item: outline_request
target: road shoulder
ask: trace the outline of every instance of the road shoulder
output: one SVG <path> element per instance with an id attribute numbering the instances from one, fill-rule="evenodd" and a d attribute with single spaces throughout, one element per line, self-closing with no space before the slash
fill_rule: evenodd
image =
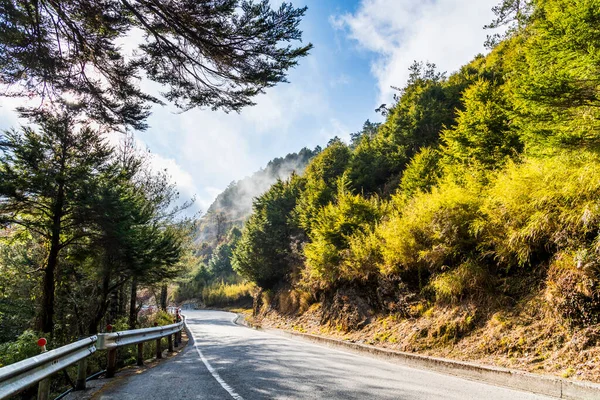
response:
<path id="1" fill-rule="evenodd" d="M 323 336 L 287 330 L 271 328 L 264 328 L 254 325 L 241 313 L 237 313 L 237 317 L 233 320 L 235 324 L 294 339 L 308 341 L 333 348 L 345 350 L 382 359 L 410 367 L 438 372 L 467 379 L 490 384 L 564 399 L 583 400 L 594 400 L 600 398 L 600 385 L 590 382 L 576 381 L 555 377 L 534 374 L 527 372 L 492 366 L 403 352 L 386 349 L 364 344 L 348 342 Z"/>

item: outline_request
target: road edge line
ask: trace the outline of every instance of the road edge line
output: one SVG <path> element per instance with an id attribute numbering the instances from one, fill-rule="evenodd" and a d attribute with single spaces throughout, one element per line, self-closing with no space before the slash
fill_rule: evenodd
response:
<path id="1" fill-rule="evenodd" d="M 244 400 L 242 396 L 237 393 L 232 387 L 225 382 L 218 372 L 214 369 L 210 363 L 205 357 L 200 349 L 196 339 L 193 333 L 189 327 L 186 321 L 185 326 L 189 336 L 193 339 L 193 345 L 197 352 L 201 360 L 204 364 L 209 372 L 213 377 L 221 386 L 225 390 L 226 390 L 231 397 L 235 400 Z"/>

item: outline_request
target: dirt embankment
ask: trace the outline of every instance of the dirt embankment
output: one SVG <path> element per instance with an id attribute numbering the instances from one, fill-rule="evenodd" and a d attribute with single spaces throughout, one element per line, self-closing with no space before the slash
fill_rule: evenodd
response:
<path id="1" fill-rule="evenodd" d="M 458 304 L 441 306 L 421 301 L 407 301 L 400 296 L 395 296 L 396 302 L 387 301 L 385 294 L 377 299 L 365 298 L 359 290 L 344 288 L 321 297 L 319 302 L 312 304 L 292 290 L 280 291 L 269 299 L 262 299 L 260 307 L 251 318 L 253 323 L 262 327 L 283 329 L 331 337 L 347 341 L 379 346 L 395 350 L 481 363 L 538 373 L 544 373 L 568 378 L 600 382 L 600 324 L 583 327 L 572 327 L 556 311 L 547 299 L 547 290 L 543 288 L 534 291 L 510 305 L 492 298 L 465 301 Z"/>

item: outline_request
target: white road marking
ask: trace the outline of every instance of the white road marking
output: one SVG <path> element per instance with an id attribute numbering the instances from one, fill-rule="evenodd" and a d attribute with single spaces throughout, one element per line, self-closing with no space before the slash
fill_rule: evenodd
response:
<path id="1" fill-rule="evenodd" d="M 198 344 L 196 344 L 196 340 L 191 329 L 190 330 L 188 326 L 188 330 L 192 336 L 194 342 L 194 346 L 200 358 L 208 370 L 215 379 L 230 395 L 234 400 L 244 400 L 243 397 L 236 393 L 235 390 L 224 381 L 219 374 L 212 366 L 209 362 L 205 357 L 201 351 Z"/>

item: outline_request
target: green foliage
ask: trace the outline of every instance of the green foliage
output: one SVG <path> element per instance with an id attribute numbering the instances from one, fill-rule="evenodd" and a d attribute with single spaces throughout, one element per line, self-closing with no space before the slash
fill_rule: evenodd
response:
<path id="1" fill-rule="evenodd" d="M 306 257 L 307 277 L 309 281 L 315 281 L 319 283 L 330 284 L 341 278 L 345 278 L 341 265 L 350 246 L 350 240 L 354 235 L 367 232 L 381 219 L 381 212 L 379 201 L 375 198 L 368 200 L 359 195 L 354 195 L 349 192 L 346 186 L 346 182 L 343 178 L 338 181 L 338 191 L 335 201 L 322 208 L 313 224 L 313 228 L 309 234 L 310 242 L 305 245 L 304 252 Z"/>
<path id="2" fill-rule="evenodd" d="M 228 243 L 223 243 L 216 248 L 215 252 L 210 260 L 208 265 L 208 269 L 212 276 L 223 279 L 224 278 L 231 275 L 233 273 L 233 269 L 231 263 L 232 251 L 235 246 Z"/>
<path id="3" fill-rule="evenodd" d="M 570 1 L 554 0 L 536 1 L 536 9 L 524 43 L 521 50 L 522 58 L 515 66 L 515 78 L 511 82 L 511 90 L 517 95 L 515 100 L 518 113 L 517 125 L 528 137 L 534 143 L 546 146 L 558 145 L 581 146 L 598 145 L 600 134 L 599 88 L 600 64 L 600 52 L 597 47 L 600 40 L 600 2 L 596 0 Z"/>
<path id="4" fill-rule="evenodd" d="M 75 243 L 88 237 L 94 222 L 88 216 L 89 211 L 93 208 L 90 191 L 110 168 L 110 149 L 103 139 L 87 125 L 74 130 L 76 122 L 71 111 L 55 116 L 46 114 L 40 119 L 41 131 L 26 128 L 4 132 L 0 138 L 0 226 L 7 228 L 19 228 L 36 235 L 48 246 L 48 255 L 44 268 L 40 327 L 42 331 L 52 333 L 53 327 L 55 277 L 59 253 Z"/>
<path id="5" fill-rule="evenodd" d="M 70 338 L 96 332 L 111 303 L 120 303 L 120 313 L 125 314 L 124 286 L 133 281 L 145 285 L 158 284 L 175 277 L 181 269 L 179 263 L 183 255 L 185 239 L 192 225 L 186 220 L 176 220 L 177 214 L 187 206 L 171 207 L 177 199 L 176 187 L 169 182 L 166 173 L 156 174 L 144 169 L 144 163 L 129 142 L 125 142 L 118 150 L 109 146 L 100 134 L 78 120 L 77 110 L 67 109 L 56 115 L 44 114 L 39 116 L 40 129 L 27 128 L 5 132 L 0 137 L 0 223 L 2 227 L 2 266 L 3 274 L 0 313 L 7 325 L 6 333 L 22 324 L 32 325 L 31 309 L 36 309 L 39 330 L 54 334 L 54 340 L 67 342 Z M 20 305 L 23 312 L 19 318 L 7 317 L 5 312 Z M 135 307 L 130 308 L 135 321 Z M 110 318 L 116 319 L 117 309 Z"/>
<path id="6" fill-rule="evenodd" d="M 382 123 L 373 123 L 368 119 L 363 125 L 363 127 L 361 131 L 350 134 L 350 146 L 353 150 L 363 139 L 367 138 L 371 139 L 377 134 L 378 130 Z"/>
<path id="7" fill-rule="evenodd" d="M 465 296 L 481 292 L 487 288 L 489 280 L 488 272 L 481 266 L 471 261 L 467 261 L 451 271 L 445 272 L 436 276 L 432 279 L 430 284 L 435 294 L 437 301 L 443 303 L 457 303 L 463 300 Z"/>
<path id="8" fill-rule="evenodd" d="M 300 233 L 290 216 L 296 205 L 304 180 L 292 175 L 292 178 L 286 182 L 279 181 L 264 194 L 256 199 L 253 208 L 254 212 L 246 224 L 242 235 L 236 248 L 233 253 L 233 268 L 242 276 L 263 288 L 271 288 L 290 273 L 292 267 L 291 263 L 292 253 L 291 242 L 294 236 Z"/>
<path id="9" fill-rule="evenodd" d="M 158 326 L 162 326 L 169 325 L 174 323 L 174 316 L 163 310 L 159 310 L 152 316 L 154 317 L 152 322 L 153 326 L 155 322 Z"/>
<path id="10" fill-rule="evenodd" d="M 428 191 L 437 183 L 441 176 L 442 172 L 440 164 L 440 160 L 441 156 L 439 151 L 428 147 L 424 147 L 416 154 L 407 166 L 403 173 L 401 183 L 398 191 L 409 198 L 419 192 L 423 192 Z"/>
<path id="11" fill-rule="evenodd" d="M 305 189 L 301 192 L 296 211 L 297 219 L 300 226 L 306 230 L 310 230 L 315 217 L 317 216 L 321 208 L 327 205 L 334 198 L 336 191 L 335 186 L 338 178 L 343 174 L 346 169 L 351 156 L 351 152 L 347 145 L 337 138 L 334 138 L 322 152 L 313 159 L 307 167 L 304 177 L 306 181 L 305 185 Z"/>
<path id="12" fill-rule="evenodd" d="M 377 134 L 372 137 L 364 136 L 357 145 L 348 169 L 348 175 L 353 187 L 359 192 L 389 194 L 393 192 L 394 186 L 393 178 L 402 172 L 409 160 L 423 147 L 437 145 L 442 128 L 454 125 L 457 109 L 461 109 L 460 96 L 465 86 L 465 80 L 461 78 L 447 80 L 444 74 L 436 72 L 435 65 L 415 62 L 412 66 L 409 82 L 400 92 L 395 106 L 385 110 L 387 117 L 385 122 L 378 129 Z"/>
<path id="13" fill-rule="evenodd" d="M 382 240 L 378 235 L 374 226 L 364 233 L 361 229 L 348 238 L 348 251 L 344 252 L 343 262 L 339 267 L 341 276 L 348 280 L 367 280 L 372 276 L 376 276 L 379 272 L 379 266 L 383 263 L 382 246 Z M 380 215 L 386 215 L 388 206 L 384 203 L 379 203 Z"/>
<path id="14" fill-rule="evenodd" d="M 495 260 L 507 268 L 515 266 L 523 266 L 549 259 L 557 250 L 587 247 L 597 239 L 599 233 L 600 211 L 598 200 L 600 196 L 600 160 L 596 154 L 587 152 L 572 152 L 568 151 L 552 157 L 528 160 L 522 164 L 509 164 L 489 189 L 482 208 L 485 218 L 478 229 L 482 231 L 485 242 L 491 249 Z"/>
<path id="15" fill-rule="evenodd" d="M 136 129 L 144 129 L 151 103 L 163 103 L 140 89 L 139 78 L 142 73 L 150 79 L 165 86 L 164 97 L 183 110 L 199 106 L 234 111 L 253 104 L 252 99 L 266 89 L 286 80 L 286 72 L 311 50 L 312 44 L 296 47 L 288 43 L 301 40 L 302 33 L 297 27 L 307 8 L 295 8 L 288 2 L 273 10 L 267 0 L 255 2 L 230 1 L 194 2 L 179 0 L 161 4 L 122 0 L 106 0 L 94 2 L 18 1 L 0 1 L 1 28 L 0 33 L 0 80 L 3 86 L 2 93 L 9 96 L 38 97 L 52 102 L 66 94 L 73 97 L 90 118 L 107 125 L 131 126 Z M 138 30 L 142 38 L 133 53 L 125 51 L 120 44 L 132 30 Z M 38 109 L 27 109 L 28 114 Z"/>
<path id="16" fill-rule="evenodd" d="M 237 227 L 233 227 L 214 251 L 209 254 L 199 256 L 194 256 L 192 262 L 197 262 L 196 267 L 191 270 L 188 276 L 179 281 L 178 284 L 175 297 L 177 302 L 181 302 L 185 300 L 198 299 L 208 305 L 205 289 L 217 285 L 229 284 L 236 285 L 241 282 L 242 279 L 233 268 L 232 263 L 233 251 L 241 238 L 242 233 Z M 205 248 L 213 249 L 208 243 L 204 242 Z"/>
<path id="17" fill-rule="evenodd" d="M 5 239 L 0 241 L 0 327 L 0 343 L 12 341 L 32 325 L 35 315 L 35 305 L 40 293 L 40 277 L 35 267 L 43 263 L 46 251 L 37 240 L 27 235 L 21 235 L 11 240 Z"/>
<path id="18" fill-rule="evenodd" d="M 402 210 L 393 215 L 379 228 L 378 233 L 383 240 L 383 262 L 381 269 L 383 274 L 396 273 L 402 271 L 419 271 L 425 269 L 432 273 L 441 271 L 448 266 L 458 266 L 477 248 L 477 238 L 473 225 L 479 216 L 480 199 L 478 195 L 478 187 L 466 188 L 450 182 L 433 188 L 430 193 L 420 193 L 413 197 L 406 205 L 399 199 Z"/>
<path id="19" fill-rule="evenodd" d="M 0 344 L 0 368 L 2 367 L 40 354 L 40 349 L 36 342 L 40 337 L 38 334 L 31 330 L 25 330 L 16 340 Z"/>
<path id="20" fill-rule="evenodd" d="M 458 113 L 456 128 L 443 131 L 444 154 L 453 161 L 470 167 L 492 169 L 500 167 L 509 159 L 514 157 L 521 152 L 523 147 L 517 134 L 510 129 L 509 111 L 506 110 L 509 106 L 502 88 L 486 80 L 479 80 L 468 88 L 463 94 L 464 110 Z"/>

